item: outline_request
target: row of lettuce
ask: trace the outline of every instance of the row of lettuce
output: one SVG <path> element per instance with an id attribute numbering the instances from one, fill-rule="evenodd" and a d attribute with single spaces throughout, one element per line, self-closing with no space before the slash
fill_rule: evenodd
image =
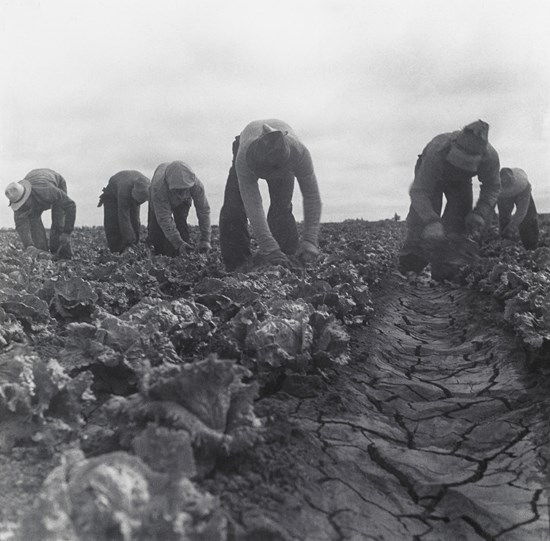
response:
<path id="1" fill-rule="evenodd" d="M 119 256 L 102 249 L 101 229 L 75 231 L 76 258 L 67 262 L 28 257 L 19 250 L 7 232 L 2 240 L 0 271 L 0 452 L 31 442 L 48 453 L 63 452 L 61 464 L 50 473 L 36 501 L 13 534 L 15 539 L 100 541 L 104 539 L 223 540 L 238 537 L 238 527 L 222 509 L 217 498 L 199 489 L 197 483 L 227 457 L 253 452 L 267 429 L 254 412 L 254 400 L 282 388 L 292 392 L 291 378 L 326 377 L 349 358 L 349 326 L 365 324 L 373 313 L 371 290 L 393 265 L 403 228 L 395 222 L 372 223 L 355 221 L 323 225 L 323 261 L 314 269 L 259 268 L 244 274 L 225 274 L 216 252 L 206 256 L 191 253 L 187 258 L 152 257 L 143 244 Z"/>
<path id="2" fill-rule="evenodd" d="M 261 268 L 244 274 L 225 274 L 216 253 L 206 257 L 192 253 L 187 259 L 152 257 L 143 245 L 119 256 L 104 250 L 100 230 L 77 230 L 77 255 L 70 263 L 23 256 L 6 235 L 0 249 L 0 451 L 31 442 L 47 453 L 64 452 L 61 464 L 49 475 L 37 500 L 14 533 L 14 539 L 75 540 L 132 539 L 238 539 L 238 527 L 223 510 L 217 498 L 200 489 L 200 480 L 214 471 L 220 460 L 250 452 L 262 442 L 266 428 L 253 409 L 256 398 L 280 389 L 301 393 L 299 382 L 311 377 L 326 377 L 349 359 L 349 326 L 366 324 L 373 313 L 371 291 L 393 266 L 403 232 L 402 223 L 353 221 L 323 226 L 323 261 L 314 269 Z M 550 341 L 550 244 L 545 236 L 542 247 L 529 253 L 518 245 L 493 238 L 483 245 L 483 257 L 461 271 L 459 279 L 465 286 L 486 293 L 535 359 L 547 358 Z"/>
<path id="3" fill-rule="evenodd" d="M 542 232 L 540 247 L 535 250 L 525 250 L 520 243 L 497 239 L 494 235 L 487 240 L 482 247 L 481 259 L 461 270 L 460 279 L 463 284 L 472 289 L 484 292 L 492 298 L 497 312 L 501 314 L 503 322 L 516 333 L 521 343 L 530 355 L 530 360 L 536 363 L 546 361 L 550 356 L 550 229 L 546 222 Z"/>

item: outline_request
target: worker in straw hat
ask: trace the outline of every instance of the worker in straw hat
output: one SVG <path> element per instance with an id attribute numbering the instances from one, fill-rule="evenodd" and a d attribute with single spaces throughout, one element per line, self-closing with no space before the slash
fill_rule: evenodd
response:
<path id="1" fill-rule="evenodd" d="M 72 258 L 72 251 L 70 243 L 70 237 L 73 232 L 76 214 L 76 206 L 74 202 L 67 194 L 67 187 L 65 179 L 58 173 L 50 169 L 42 168 L 30 171 L 22 181 L 10 183 L 5 190 L 10 206 L 14 212 L 15 227 L 26 250 L 34 255 L 47 250 L 61 258 Z M 52 220 L 51 224 L 49 244 L 41 216 L 43 212 L 51 209 Z"/>
<path id="2" fill-rule="evenodd" d="M 519 168 L 511 168 L 505 167 L 500 170 L 501 188 L 497 203 L 500 233 L 503 238 L 514 239 L 519 235 L 525 249 L 537 249 L 539 236 L 539 228 L 537 210 L 532 195 L 532 188 L 525 171 Z M 511 214 L 515 208 L 515 213 Z"/>
<path id="3" fill-rule="evenodd" d="M 203 184 L 188 165 L 181 161 L 160 164 L 155 171 L 151 183 L 148 219 L 148 242 L 153 246 L 155 254 L 168 256 L 185 255 L 191 248 L 187 220 L 191 204 L 194 204 L 198 220 L 200 235 L 198 249 L 202 252 L 208 252 L 211 248 L 211 234 L 210 209 Z"/>
<path id="4" fill-rule="evenodd" d="M 100 197 L 98 207 L 104 206 L 104 229 L 108 245 L 111 252 L 122 252 L 129 246 L 138 242 L 140 233 L 140 205 L 149 199 L 150 180 L 138 171 L 126 170 L 117 173 L 110 178 Z"/>
<path id="5" fill-rule="evenodd" d="M 429 142 L 417 160 L 414 177 L 410 190 L 411 205 L 407 219 L 407 236 L 399 256 L 399 270 L 404 274 L 411 272 L 418 273 L 426 266 L 435 252 L 434 247 L 449 236 L 466 235 L 478 240 L 486 225 L 490 221 L 500 191 L 499 156 L 488 140 L 489 125 L 480 119 L 465 126 L 462 130 L 438 135 Z M 478 176 L 481 186 L 478 200 L 474 207 L 473 200 L 472 177 Z M 447 200 L 443 214 L 441 215 L 443 194 Z"/>
<path id="6" fill-rule="evenodd" d="M 288 264 L 288 255 L 295 255 L 304 263 L 315 260 L 319 256 L 318 244 L 321 210 L 321 200 L 310 152 L 287 123 L 280 120 L 253 120 L 233 142 L 233 160 L 225 188 L 224 201 L 219 220 L 221 256 L 228 271 L 236 270 L 251 255 L 249 234 L 247 224 L 249 220 L 258 245 L 262 261 L 271 264 Z M 304 229 L 300 240 L 298 234 L 296 222 L 292 212 L 292 200 L 295 177 L 298 182 L 303 198 L 304 218 Z M 258 178 L 266 179 L 269 191 L 270 206 L 266 217 L 258 184 Z"/>

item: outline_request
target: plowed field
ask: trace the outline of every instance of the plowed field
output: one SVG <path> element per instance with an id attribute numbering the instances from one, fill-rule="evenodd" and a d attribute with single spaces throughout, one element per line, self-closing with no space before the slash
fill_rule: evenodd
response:
<path id="1" fill-rule="evenodd" d="M 548 479 L 550 386 L 549 341 L 550 317 L 549 226 L 545 221 L 541 246 L 535 254 L 490 238 L 482 249 L 482 259 L 451 282 L 435 283 L 427 274 L 409 282 L 395 270 L 395 258 L 404 233 L 404 224 L 388 221 L 374 223 L 355 221 L 322 226 L 323 261 L 308 269 L 260 268 L 237 274 L 224 273 L 216 251 L 207 258 L 192 253 L 187 261 L 151 256 L 143 245 L 119 257 L 106 252 L 101 229 L 82 229 L 75 233 L 76 256 L 71 262 L 32 259 L 22 255 L 14 232 L 0 232 L 0 278 L 2 338 L 0 357 L 0 540 L 240 540 L 257 541 L 418 540 L 550 540 Z"/>

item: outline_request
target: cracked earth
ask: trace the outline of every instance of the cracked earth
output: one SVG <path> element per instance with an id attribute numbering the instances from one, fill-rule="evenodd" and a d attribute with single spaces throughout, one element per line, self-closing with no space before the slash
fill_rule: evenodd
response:
<path id="1" fill-rule="evenodd" d="M 518 540 L 550 540 L 547 460 L 549 452 L 548 407 L 550 400 L 548 377 L 531 364 L 508 331 L 498 326 L 487 298 L 451 285 L 412 285 L 393 275 L 378 296 L 374 320 L 354 333 L 352 363 L 342 368 L 336 381 L 324 382 L 311 376 L 287 380 L 279 394 L 260 400 L 257 407 L 273 412 L 272 439 L 252 462 L 240 464 L 223 491 L 215 478 L 212 486 L 248 534 L 247 539 L 328 541 L 339 540 Z"/>

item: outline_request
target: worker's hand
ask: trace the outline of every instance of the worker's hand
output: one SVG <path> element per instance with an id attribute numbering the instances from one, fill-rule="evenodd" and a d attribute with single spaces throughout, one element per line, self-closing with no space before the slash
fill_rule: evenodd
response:
<path id="1" fill-rule="evenodd" d="M 516 225 L 511 222 L 504 229 L 501 234 L 502 238 L 510 240 L 515 240 L 518 236 L 518 229 Z"/>
<path id="2" fill-rule="evenodd" d="M 466 217 L 465 220 L 466 230 L 468 235 L 477 240 L 481 237 L 481 234 L 485 226 L 485 221 L 481 215 L 475 211 L 471 211 Z"/>
<path id="3" fill-rule="evenodd" d="M 192 246 L 184 241 L 181 242 L 183 243 L 179 246 L 178 250 L 178 254 L 179 256 L 183 256 L 187 255 L 188 252 L 192 251 Z"/>
<path id="4" fill-rule="evenodd" d="M 442 241 L 445 237 L 444 227 L 440 221 L 434 221 L 425 226 L 422 232 L 421 236 L 423 240 L 430 242 Z"/>
<path id="5" fill-rule="evenodd" d="M 45 253 L 44 251 L 39 249 L 33 245 L 29 245 L 25 250 L 25 253 L 32 256 L 33 257 L 38 257 Z"/>
<path id="6" fill-rule="evenodd" d="M 70 244 L 70 239 L 71 235 L 67 233 L 61 233 L 59 236 L 59 244 L 61 245 L 65 245 Z"/>
<path id="7" fill-rule="evenodd" d="M 73 254 L 72 255 L 72 250 L 70 240 L 71 235 L 67 233 L 63 233 L 59 235 L 59 245 L 57 250 L 55 256 L 60 259 L 71 259 Z"/>
<path id="8" fill-rule="evenodd" d="M 290 266 L 290 261 L 287 255 L 283 253 L 279 248 L 267 254 L 262 256 L 262 263 L 266 264 L 275 265 L 280 265 L 288 267 Z"/>
<path id="9" fill-rule="evenodd" d="M 49 260 L 52 258 L 52 254 L 48 251 L 41 250 L 34 246 L 30 246 L 26 248 L 25 253 L 36 259 L 45 260 Z"/>
<path id="10" fill-rule="evenodd" d="M 320 253 L 318 248 L 312 243 L 308 241 L 301 241 L 296 252 L 296 256 L 304 266 L 308 263 L 314 263 L 318 258 Z"/>
<path id="11" fill-rule="evenodd" d="M 200 241 L 198 247 L 198 249 L 199 253 L 203 253 L 205 254 L 209 252 L 212 248 L 211 243 L 207 241 Z"/>

